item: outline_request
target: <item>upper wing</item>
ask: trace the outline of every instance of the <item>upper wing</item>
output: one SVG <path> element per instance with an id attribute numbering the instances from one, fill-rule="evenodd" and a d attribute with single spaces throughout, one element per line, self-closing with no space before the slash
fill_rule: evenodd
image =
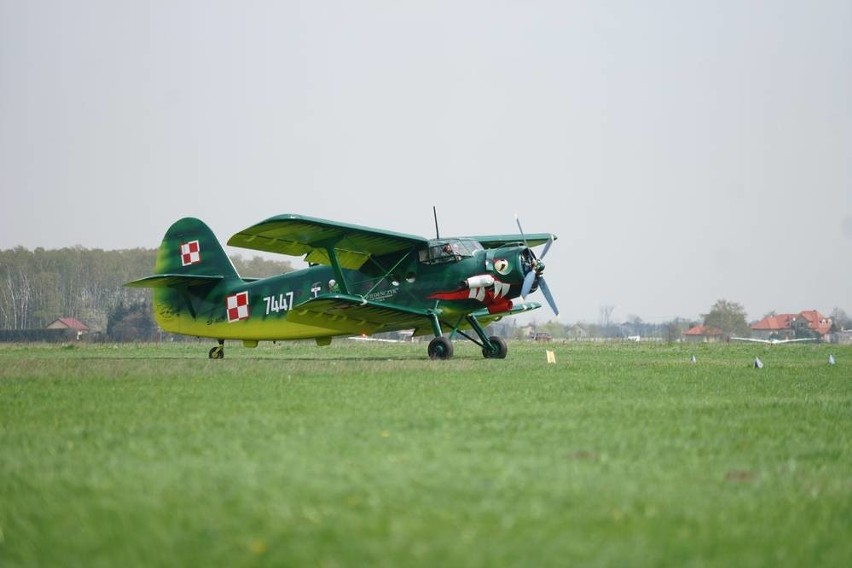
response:
<path id="1" fill-rule="evenodd" d="M 767 340 L 752 338 L 736 337 L 732 337 L 729 339 L 733 340 L 746 341 L 750 342 L 767 343 L 767 344 L 772 342 Z"/>
<path id="2" fill-rule="evenodd" d="M 557 236 L 549 233 L 535 233 L 526 235 L 516 234 L 482 236 L 475 236 L 463 237 L 478 241 L 484 248 L 489 249 L 496 248 L 510 244 L 524 243 L 525 241 L 530 248 L 544 244 L 549 240 L 557 240 Z"/>
<path id="3" fill-rule="evenodd" d="M 333 249 L 341 267 L 347 269 L 358 269 L 372 256 L 404 251 L 428 243 L 427 239 L 417 236 L 290 214 L 286 214 L 270 218 L 237 233 L 228 241 L 227 245 L 255 250 L 299 256 L 305 255 L 306 262 L 331 265 L 328 249 Z"/>

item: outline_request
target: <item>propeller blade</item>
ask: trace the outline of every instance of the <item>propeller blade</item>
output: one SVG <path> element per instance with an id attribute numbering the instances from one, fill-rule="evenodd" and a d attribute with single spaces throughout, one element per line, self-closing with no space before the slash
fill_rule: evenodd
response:
<path id="1" fill-rule="evenodd" d="M 516 213 L 515 217 L 518 228 L 525 244 L 526 248 L 529 248 L 525 234 L 521 226 L 521 224 L 518 216 Z"/>
<path id="2" fill-rule="evenodd" d="M 530 271 L 525 276 L 521 291 L 521 297 L 525 299 L 534 285 L 538 282 L 538 288 L 541 290 L 554 314 L 558 316 L 559 312 L 552 294 L 549 289 L 542 275 L 544 268 L 544 264 L 538 261 L 539 260 L 528 244 L 527 239 L 520 222 L 518 215 L 516 214 L 515 219 L 529 256 L 531 263 Z M 543 259 L 548 252 L 554 240 L 552 236 L 546 242 L 540 258 Z"/>
<path id="3" fill-rule="evenodd" d="M 552 294 L 549 289 L 545 280 L 542 276 L 539 280 L 539 288 L 542 292 L 555 315 L 559 316 L 559 312 Z"/>
<path id="4" fill-rule="evenodd" d="M 525 276 L 521 291 L 521 297 L 525 299 L 529 293 L 535 281 L 536 275 L 535 270 L 530 270 Z"/>

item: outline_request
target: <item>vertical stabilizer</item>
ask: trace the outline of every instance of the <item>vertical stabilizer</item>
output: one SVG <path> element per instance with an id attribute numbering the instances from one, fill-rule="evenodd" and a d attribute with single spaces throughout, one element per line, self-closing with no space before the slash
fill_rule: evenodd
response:
<path id="1" fill-rule="evenodd" d="M 157 275 L 167 274 L 172 275 L 231 278 L 238 277 L 237 273 L 221 245 L 207 225 L 199 219 L 187 217 L 177 221 L 167 231 L 160 246 L 154 270 Z"/>
<path id="2" fill-rule="evenodd" d="M 221 283 L 240 278 L 233 265 L 215 236 L 206 224 L 196 218 L 183 218 L 173 224 L 166 233 L 159 248 L 153 275 L 125 284 L 129 286 L 153 288 L 154 316 L 161 328 L 167 331 L 181 333 L 190 333 L 198 317 L 204 318 L 218 312 L 224 313 L 224 296 L 214 291 Z"/>

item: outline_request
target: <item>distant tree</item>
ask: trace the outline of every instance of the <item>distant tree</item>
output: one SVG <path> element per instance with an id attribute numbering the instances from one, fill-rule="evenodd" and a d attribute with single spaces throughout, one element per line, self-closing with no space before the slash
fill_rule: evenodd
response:
<path id="1" fill-rule="evenodd" d="M 839 331 L 852 329 L 852 318 L 842 309 L 838 307 L 835 307 L 830 314 L 832 321 L 832 331 Z"/>
<path id="2" fill-rule="evenodd" d="M 152 339 L 157 332 L 158 328 L 153 318 L 151 303 L 145 301 L 130 305 L 118 304 L 111 310 L 107 320 L 107 336 L 111 339 L 117 341 L 146 341 Z"/>
<path id="3" fill-rule="evenodd" d="M 587 323 L 583 325 L 590 337 L 603 337 L 603 333 L 601 327 L 596 323 Z"/>
<path id="4" fill-rule="evenodd" d="M 612 305 L 605 305 L 599 307 L 599 324 L 604 328 L 608 328 L 611 324 L 612 318 L 612 314 L 616 307 Z"/>
<path id="5" fill-rule="evenodd" d="M 664 338 L 667 342 L 672 343 L 680 339 L 682 335 L 682 331 L 677 323 L 673 321 L 664 324 Z"/>
<path id="6" fill-rule="evenodd" d="M 681 339 L 685 331 L 696 324 L 696 322 L 678 317 L 662 324 L 663 328 L 662 334 L 665 340 L 670 343 L 675 342 Z"/>
<path id="7" fill-rule="evenodd" d="M 556 339 L 556 337 L 560 339 L 566 337 L 566 326 L 563 324 L 555 320 L 552 320 L 547 323 L 542 325 L 538 325 L 536 329 L 537 332 L 545 332 L 550 334 L 552 338 Z"/>
<path id="8" fill-rule="evenodd" d="M 620 336 L 620 329 L 615 325 L 613 323 L 612 315 L 616 307 L 612 305 L 604 305 L 599 308 L 599 334 L 604 337 L 615 337 Z"/>
<path id="9" fill-rule="evenodd" d="M 240 275 L 244 277 L 255 278 L 262 278 L 279 275 L 294 270 L 289 261 L 273 260 L 269 260 L 257 255 L 254 256 L 250 259 L 245 259 L 238 255 L 230 257 L 235 268 Z"/>
<path id="10" fill-rule="evenodd" d="M 637 336 L 648 335 L 643 324 L 642 318 L 634 314 L 629 314 L 622 327 L 627 336 Z"/>
<path id="11" fill-rule="evenodd" d="M 139 249 L 112 251 L 75 247 L 52 250 L 38 248 L 32 251 L 19 247 L 9 250 L 0 250 L 0 329 L 40 329 L 59 317 L 75 317 L 94 330 L 101 330 L 105 328 L 110 311 L 119 304 L 130 305 L 150 298 L 150 290 L 125 288 L 122 283 L 151 273 L 156 257 L 156 249 Z"/>
<path id="12" fill-rule="evenodd" d="M 719 299 L 712 307 L 709 313 L 702 315 L 704 325 L 708 327 L 713 327 L 721 330 L 724 335 L 729 336 L 733 335 L 744 336 L 749 336 L 751 331 L 746 319 L 746 314 L 745 310 L 741 304 L 723 299 Z"/>

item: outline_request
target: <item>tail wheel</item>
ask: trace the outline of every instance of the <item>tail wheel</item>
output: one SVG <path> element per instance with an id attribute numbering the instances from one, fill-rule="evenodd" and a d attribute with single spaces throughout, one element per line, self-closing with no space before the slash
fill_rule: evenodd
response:
<path id="1" fill-rule="evenodd" d="M 446 360 L 451 358 L 453 354 L 453 345 L 451 341 L 442 336 L 441 337 L 437 337 L 430 341 L 428 348 L 428 355 L 431 360 Z"/>
<path id="2" fill-rule="evenodd" d="M 482 348 L 483 356 L 486 358 L 505 359 L 507 355 L 508 349 L 506 342 L 502 338 L 495 336 L 490 336 L 489 340 L 491 344 L 491 349 L 487 345 Z"/>
<path id="3" fill-rule="evenodd" d="M 216 346 L 211 348 L 207 356 L 211 359 L 224 359 L 224 346 Z"/>

